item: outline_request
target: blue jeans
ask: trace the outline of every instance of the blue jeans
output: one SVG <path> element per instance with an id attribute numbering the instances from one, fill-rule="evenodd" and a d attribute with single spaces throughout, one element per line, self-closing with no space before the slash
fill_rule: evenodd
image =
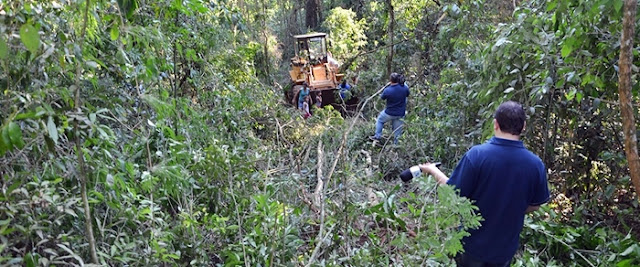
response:
<path id="1" fill-rule="evenodd" d="M 405 116 L 393 116 L 389 115 L 383 110 L 377 118 L 375 134 L 375 138 L 381 138 L 382 136 L 383 127 L 386 122 L 391 121 L 392 123 L 394 138 L 394 144 L 397 144 L 399 136 L 402 134 L 402 127 L 403 123 L 402 118 Z"/>

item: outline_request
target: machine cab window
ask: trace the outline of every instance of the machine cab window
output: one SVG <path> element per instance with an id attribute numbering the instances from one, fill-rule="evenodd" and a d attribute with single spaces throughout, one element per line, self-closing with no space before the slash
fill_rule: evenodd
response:
<path id="1" fill-rule="evenodd" d="M 297 39 L 296 40 L 295 53 L 300 63 L 304 63 L 312 61 L 316 63 L 326 63 L 327 54 L 326 41 L 326 34 L 322 33 L 314 33 L 316 34 L 297 35 L 293 37 Z"/>

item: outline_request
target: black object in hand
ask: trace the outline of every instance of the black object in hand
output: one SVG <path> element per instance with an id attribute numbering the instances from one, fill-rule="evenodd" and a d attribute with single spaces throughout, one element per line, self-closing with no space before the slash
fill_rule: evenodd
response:
<path id="1" fill-rule="evenodd" d="M 419 177 L 421 174 L 422 173 L 420 168 L 416 165 L 417 166 L 412 166 L 411 168 L 407 169 L 400 173 L 400 175 L 399 175 L 403 182 L 407 182 L 416 177 Z M 432 164 L 434 164 L 437 166 L 435 167 L 439 167 L 441 164 L 440 162 L 436 162 Z"/>

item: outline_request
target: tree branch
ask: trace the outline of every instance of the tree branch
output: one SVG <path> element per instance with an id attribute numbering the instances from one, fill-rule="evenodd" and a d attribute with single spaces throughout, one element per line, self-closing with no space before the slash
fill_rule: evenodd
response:
<path id="1" fill-rule="evenodd" d="M 91 213 L 87 193 L 87 175 L 82 146 L 80 140 L 81 136 L 77 118 L 74 121 L 74 138 L 79 171 L 78 176 L 81 186 L 81 195 L 85 216 L 85 229 L 87 236 L 91 256 L 93 264 L 99 264 L 99 262 L 96 250 L 96 243 L 93 231 Z M 82 112 L 82 107 L 80 95 L 80 78 L 83 68 L 83 62 L 80 62 L 80 58 L 77 58 L 76 72 L 74 84 L 75 88 L 75 95 L 74 108 L 80 115 Z M 80 40 L 78 44 L 82 53 L 86 32 L 90 2 L 90 0 L 85 1 L 85 6 L 82 29 L 80 36 Z"/>
<path id="2" fill-rule="evenodd" d="M 344 132 L 340 146 L 333 161 L 332 166 L 327 176 L 326 180 L 323 184 L 329 184 L 330 180 L 344 149 L 346 145 L 346 141 L 349 134 L 353 129 L 358 117 L 361 115 L 362 111 L 369 101 L 376 96 L 382 92 L 386 88 L 386 84 L 385 86 L 381 87 L 378 91 L 366 99 L 356 114 L 357 114 L 352 121 L 348 129 Z M 318 241 L 316 248 L 312 254 L 309 261 L 306 266 L 310 266 L 314 262 L 318 252 L 322 240 L 327 239 L 322 237 L 324 228 L 324 201 L 320 201 L 321 213 L 321 221 L 320 230 L 317 237 Z M 322 186 L 322 187 L 318 193 L 323 194 L 326 187 Z M 318 149 L 321 152 L 321 144 L 320 142 Z M 319 169 L 321 164 L 319 158 Z M 330 230 L 328 233 L 332 232 Z M 315 189 L 318 191 L 318 188 Z"/>
<path id="3" fill-rule="evenodd" d="M 442 14 L 436 22 L 435 25 L 438 26 L 443 19 L 446 18 L 447 14 L 446 12 Z"/>
<path id="4" fill-rule="evenodd" d="M 382 92 L 386 88 L 386 84 L 385 86 L 381 87 L 377 92 L 373 94 L 365 100 L 354 118 L 349 126 L 349 128 L 344 132 L 342 140 L 339 148 L 330 170 L 327 176 L 326 184 L 328 184 L 334 172 L 338 162 L 346 144 L 347 139 L 348 135 L 353 129 L 354 125 L 357 120 L 356 118 L 360 117 L 364 108 L 370 100 Z"/>
<path id="5" fill-rule="evenodd" d="M 323 199 L 323 189 L 324 187 L 322 170 L 323 164 L 324 153 L 323 150 L 323 144 L 321 138 L 318 143 L 317 152 L 317 158 L 318 162 L 317 171 L 317 184 L 316 189 L 314 193 L 314 201 L 316 206 L 321 206 L 320 203 Z"/>
<path id="6" fill-rule="evenodd" d="M 366 51 L 362 51 L 357 54 L 354 56 L 346 60 L 345 61 L 340 67 L 338 71 L 338 73 L 344 73 L 344 72 L 358 57 L 372 53 L 377 51 L 381 49 L 385 49 L 391 46 L 394 46 L 407 41 L 409 40 L 405 38 L 404 39 L 396 42 L 375 48 L 371 50 Z"/>

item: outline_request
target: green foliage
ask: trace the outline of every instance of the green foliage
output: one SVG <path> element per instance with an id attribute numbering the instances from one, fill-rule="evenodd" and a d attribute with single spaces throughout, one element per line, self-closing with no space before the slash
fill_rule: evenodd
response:
<path id="1" fill-rule="evenodd" d="M 421 1 L 394 1 L 396 20 L 394 70 L 405 73 L 412 90 L 404 134 L 399 147 L 370 145 L 365 138 L 373 132 L 372 119 L 384 105 L 377 99 L 363 111 L 363 117 L 344 117 L 332 106 L 313 110 L 313 116 L 304 121 L 298 111 L 284 105 L 272 63 L 286 63 L 290 35 L 301 32 L 299 8 L 295 2 L 260 2 L 99 0 L 93 1 L 5 1 L 0 36 L 0 115 L 0 265 L 86 265 L 90 258 L 74 140 L 80 138 L 79 154 L 86 164 L 88 196 L 100 265 L 152 266 L 163 265 L 368 265 L 450 266 L 451 256 L 460 251 L 466 231 L 483 223 L 470 201 L 459 197 L 450 186 L 437 186 L 429 176 L 398 187 L 397 173 L 419 161 L 439 160 L 449 173 L 469 146 L 482 142 L 491 134 L 488 124 L 495 106 L 508 98 L 525 102 L 530 117 L 525 142 L 547 162 L 555 195 L 562 196 L 527 221 L 522 236 L 522 248 L 513 263 L 518 266 L 564 265 L 638 266 L 637 207 L 628 181 L 616 117 L 616 62 L 622 1 L 533 1 L 522 3 L 510 18 L 502 17 L 496 1 Z M 383 2 L 347 5 L 353 9 L 331 8 L 323 25 L 331 32 L 333 54 L 340 60 L 367 51 L 350 74 L 359 77 L 356 94 L 367 96 L 385 83 L 386 48 L 389 18 Z M 324 180 L 324 195 L 315 202 L 319 173 Z M 83 31 L 85 7 L 89 9 L 85 37 Z M 438 25 L 434 24 L 444 11 L 449 15 Z M 356 123 L 353 131 L 344 135 L 351 123 Z"/>
<path id="2" fill-rule="evenodd" d="M 335 58 L 342 60 L 357 55 L 367 43 L 367 36 L 364 34 L 367 28 L 366 23 L 364 18 L 357 20 L 356 13 L 351 10 L 344 9 L 340 7 L 336 7 L 330 11 L 322 26 L 327 29 L 330 34 L 329 37 L 330 48 Z"/>
<path id="3" fill-rule="evenodd" d="M 99 1 L 89 6 L 100 19 L 90 18 L 87 31 L 88 43 L 85 47 L 72 46 L 81 36 L 69 34 L 72 29 L 79 34 L 79 20 L 70 11 L 83 10 L 83 3 L 61 6 L 56 3 L 37 4 L 38 13 L 30 9 L 9 13 L 10 19 L 26 16 L 40 28 L 40 35 L 31 24 L 9 24 L 8 32 L 20 32 L 20 39 L 32 55 L 16 45 L 2 46 L 8 50 L 3 75 L 3 100 L 16 106 L 3 106 L 3 114 L 13 114 L 2 122 L 2 151 L 3 195 L 2 207 L 3 232 L 1 264 L 85 264 L 88 255 L 77 186 L 74 154 L 69 141 L 77 135 L 82 136 L 82 152 L 89 170 L 89 201 L 96 219 L 94 223 L 101 263 L 109 265 L 155 265 L 163 263 L 200 264 L 215 262 L 221 245 L 206 237 L 222 227 L 213 218 L 225 218 L 230 211 L 212 206 L 208 196 L 229 196 L 227 191 L 216 181 L 228 174 L 221 170 L 232 170 L 239 177 L 248 177 L 252 169 L 238 167 L 251 160 L 246 152 L 252 139 L 247 134 L 254 117 L 274 104 L 262 101 L 275 98 L 272 93 L 250 95 L 212 77 L 221 77 L 222 71 L 229 71 L 235 84 L 247 88 L 259 88 L 244 59 L 208 64 L 206 60 L 219 58 L 227 53 L 217 52 L 218 46 L 208 47 L 230 36 L 207 37 L 219 27 L 210 23 L 216 8 L 209 9 L 196 0 L 164 13 L 152 13 L 180 1 L 160 1 L 141 7 L 137 1 L 118 1 L 118 6 L 127 16 L 124 22 L 113 3 Z M 195 96 L 202 93 L 200 101 L 215 108 L 208 112 L 185 98 L 178 98 L 172 93 Z M 87 67 L 81 74 L 81 88 L 70 87 L 76 64 L 81 62 Z M 80 89 L 84 107 L 77 111 L 70 111 L 74 101 L 71 94 Z M 205 159 L 215 160 L 225 168 L 204 169 Z M 80 131 L 75 133 L 70 125 L 74 120 L 80 124 Z M 195 16 L 180 18 L 178 12 Z M 178 60 L 166 63 L 161 58 Z M 233 153 L 226 152 L 233 144 Z M 14 44 L 15 40 L 10 39 L 5 43 Z M 225 232 L 235 229 L 225 226 Z M 205 87 L 196 91 L 195 85 Z M 42 54 L 35 54 L 43 47 Z M 177 90 L 165 90 L 174 86 Z"/>
<path id="4" fill-rule="evenodd" d="M 365 210 L 365 214 L 370 215 L 375 222 L 365 233 L 378 246 L 357 248 L 359 250 L 353 258 L 339 264 L 372 265 L 380 265 L 393 263 L 403 265 L 448 265 L 452 263 L 451 257 L 462 250 L 461 239 L 469 234 L 463 230 L 479 227 L 481 218 L 474 212 L 478 209 L 470 203 L 468 199 L 459 197 L 452 187 L 448 186 L 435 187 L 435 183 L 431 176 L 424 180 L 416 180 L 417 185 L 396 186 L 388 195 L 381 193 L 380 203 Z"/>
<path id="5" fill-rule="evenodd" d="M 608 228 L 583 226 L 571 227 L 561 224 L 555 223 L 553 219 L 557 216 L 553 210 L 546 209 L 547 214 L 551 215 L 551 220 L 539 218 L 535 222 L 529 219 L 525 221 L 525 226 L 522 236 L 523 251 L 516 261 L 516 266 L 526 266 L 530 263 L 537 262 L 566 262 L 565 266 L 582 266 L 586 265 L 605 266 L 634 266 L 639 264 L 640 248 L 630 233 L 624 234 Z M 544 246 L 543 252 L 538 250 Z"/>

